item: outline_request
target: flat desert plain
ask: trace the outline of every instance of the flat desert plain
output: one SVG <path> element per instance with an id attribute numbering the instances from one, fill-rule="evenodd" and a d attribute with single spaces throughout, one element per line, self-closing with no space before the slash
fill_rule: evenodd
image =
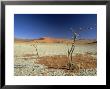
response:
<path id="1" fill-rule="evenodd" d="M 40 39 L 37 39 L 38 43 L 33 43 L 36 41 L 30 40 L 25 41 L 23 40 L 15 40 L 14 45 L 14 75 L 17 76 L 96 76 L 97 74 L 97 42 L 93 41 L 85 40 L 76 41 L 75 47 L 72 58 L 72 69 L 68 68 L 68 63 L 70 59 L 67 57 L 68 53 L 68 49 L 72 48 L 71 47 L 71 43 L 68 42 L 68 44 L 60 39 L 60 42 L 58 42 L 58 39 L 55 43 L 55 39 L 53 40 L 49 38 L 44 38 Z M 33 44 L 36 45 L 37 48 L 34 47 L 32 46 Z M 36 50 L 37 49 L 37 52 Z"/>

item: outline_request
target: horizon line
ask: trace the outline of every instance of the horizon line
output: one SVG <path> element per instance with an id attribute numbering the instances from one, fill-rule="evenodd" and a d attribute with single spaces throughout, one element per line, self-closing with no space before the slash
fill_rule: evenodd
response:
<path id="1" fill-rule="evenodd" d="M 19 39 L 26 40 L 30 40 L 42 38 L 50 38 L 63 39 L 73 39 L 71 38 L 64 38 L 60 37 L 62 38 L 56 37 L 50 37 L 46 36 L 48 37 L 42 37 L 36 38 L 38 37 L 34 38 L 26 38 L 14 37 L 14 39 Z M 78 38 L 75 40 L 97 40 L 97 38 Z"/>

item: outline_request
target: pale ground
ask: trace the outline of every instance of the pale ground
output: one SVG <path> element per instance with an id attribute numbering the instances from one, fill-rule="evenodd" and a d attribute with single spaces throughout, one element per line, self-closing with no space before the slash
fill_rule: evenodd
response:
<path id="1" fill-rule="evenodd" d="M 43 65 L 33 63 L 37 60 L 38 60 L 37 57 L 35 48 L 29 44 L 21 44 L 17 43 L 19 44 L 15 44 L 14 49 L 14 75 L 17 76 L 34 76 L 36 75 L 41 76 L 45 74 L 45 72 L 46 72 L 48 76 L 67 76 L 68 74 L 63 71 L 65 70 L 53 69 L 47 69 L 47 67 Z M 71 47 L 70 45 L 67 46 L 66 44 L 50 43 L 52 44 L 46 43 L 40 43 L 37 45 L 38 47 L 39 56 L 44 56 L 61 55 L 67 55 L 67 49 Z M 80 53 L 90 52 L 93 54 L 91 55 L 96 57 L 97 53 L 97 45 L 95 44 L 90 44 L 88 45 L 77 45 L 76 44 L 75 49 L 73 54 Z M 87 75 L 96 75 L 96 70 L 81 70 L 82 73 L 78 74 L 74 74 L 74 73 L 68 75 L 82 75 L 80 76 Z M 83 72 L 84 71 L 86 72 Z"/>

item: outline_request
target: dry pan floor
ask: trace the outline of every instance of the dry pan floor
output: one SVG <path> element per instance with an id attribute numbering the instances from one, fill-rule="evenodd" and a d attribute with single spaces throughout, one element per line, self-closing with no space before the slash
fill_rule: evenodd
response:
<path id="1" fill-rule="evenodd" d="M 96 54 L 97 56 L 96 48 L 97 50 L 96 45 L 77 45 L 75 48 L 74 54 L 73 57 L 73 63 L 74 63 L 71 69 L 68 68 L 69 59 L 68 59 L 66 50 L 67 50 L 68 47 L 66 45 L 62 44 L 50 44 L 52 45 L 46 44 L 42 44 L 38 45 L 38 50 L 40 57 L 37 57 L 36 52 L 34 48 L 28 44 L 22 44 L 24 45 L 19 44 L 15 44 L 14 53 L 15 51 L 14 60 L 14 75 L 17 76 L 96 76 L 97 74 L 97 61 Z"/>

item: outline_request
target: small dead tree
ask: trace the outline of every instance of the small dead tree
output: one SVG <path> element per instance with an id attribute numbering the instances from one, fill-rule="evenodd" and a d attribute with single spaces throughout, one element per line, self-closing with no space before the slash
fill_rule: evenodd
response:
<path id="1" fill-rule="evenodd" d="M 37 57 L 39 57 L 38 48 L 37 44 L 39 43 L 36 41 L 33 42 L 35 43 L 30 46 L 33 46 L 35 48 Z"/>
<path id="2" fill-rule="evenodd" d="M 73 33 L 72 40 L 72 44 L 70 50 L 68 48 L 68 56 L 72 62 L 72 55 L 75 48 L 75 42 L 77 35 L 74 31 Z"/>
<path id="3" fill-rule="evenodd" d="M 73 62 L 73 55 L 72 57 L 75 47 L 75 42 L 77 37 L 77 33 L 72 31 L 72 44 L 70 49 L 68 49 L 68 58 L 70 59 L 68 65 L 67 64 L 68 68 L 69 69 L 73 70 L 75 65 Z"/>

